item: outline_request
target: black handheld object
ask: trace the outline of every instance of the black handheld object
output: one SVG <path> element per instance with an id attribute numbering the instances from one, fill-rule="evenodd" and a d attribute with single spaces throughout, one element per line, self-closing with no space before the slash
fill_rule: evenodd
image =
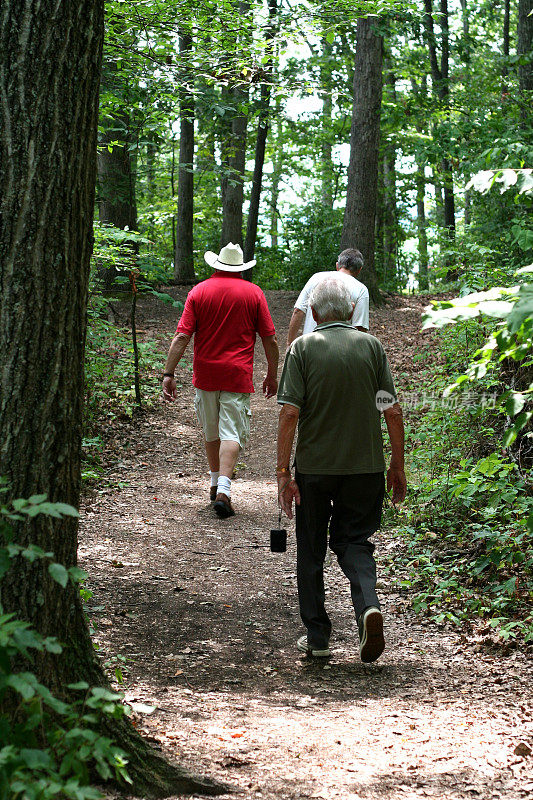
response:
<path id="1" fill-rule="evenodd" d="M 281 529 L 281 509 L 280 509 L 278 521 L 278 529 L 271 529 L 270 534 L 270 548 L 271 552 L 280 552 L 278 553 L 286 552 L 287 546 L 287 533 L 286 529 Z"/>

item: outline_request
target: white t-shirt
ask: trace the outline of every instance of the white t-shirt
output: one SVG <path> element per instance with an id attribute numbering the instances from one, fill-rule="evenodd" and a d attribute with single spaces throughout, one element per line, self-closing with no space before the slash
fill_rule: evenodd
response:
<path id="1" fill-rule="evenodd" d="M 352 276 L 338 270 L 336 271 L 327 271 L 315 273 L 308 281 L 302 290 L 295 304 L 295 307 L 306 314 L 303 330 L 303 334 L 312 332 L 315 328 L 316 324 L 313 318 L 311 308 L 308 303 L 310 294 L 317 284 L 326 278 L 336 277 L 342 279 L 346 284 L 350 292 L 352 300 L 355 304 L 354 311 L 351 320 L 351 325 L 363 327 L 369 330 L 369 295 L 367 287 L 362 283 Z"/>

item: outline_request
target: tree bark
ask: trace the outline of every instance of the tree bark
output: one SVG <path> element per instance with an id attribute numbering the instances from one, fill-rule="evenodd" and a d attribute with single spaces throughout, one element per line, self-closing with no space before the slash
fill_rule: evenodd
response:
<path id="1" fill-rule="evenodd" d="M 510 53 L 510 0 L 504 0 L 503 40 L 503 49 L 504 63 L 502 67 L 502 75 L 503 83 L 502 90 L 505 91 L 507 87 L 508 65 L 508 61 Z"/>
<path id="2" fill-rule="evenodd" d="M 333 111 L 332 92 L 332 45 L 324 34 L 323 38 L 320 74 L 320 81 L 323 94 L 322 103 L 321 160 L 321 202 L 325 207 L 333 208 L 333 186 L 334 182 L 332 152 L 332 115 Z"/>
<path id="3" fill-rule="evenodd" d="M 264 82 L 261 86 L 260 107 L 255 153 L 254 169 L 247 222 L 247 226 L 244 247 L 244 262 L 252 260 L 254 256 L 257 234 L 260 200 L 261 194 L 266 145 L 269 127 L 270 82 Z M 269 59 L 265 67 L 268 81 L 272 81 L 272 45 L 275 34 L 274 23 L 278 5 L 278 0 L 269 0 L 269 23 L 266 30 L 266 41 L 269 52 Z M 253 268 L 244 273 L 246 278 L 251 281 L 253 276 Z"/>
<path id="4" fill-rule="evenodd" d="M 246 236 L 243 250 L 245 263 L 252 260 L 254 256 L 257 234 L 260 201 L 266 145 L 268 133 L 268 107 L 270 95 L 270 88 L 263 84 L 261 88 L 261 109 L 259 117 L 255 151 L 254 169 L 247 221 Z M 251 281 L 253 270 L 247 270 L 246 277 Z"/>
<path id="5" fill-rule="evenodd" d="M 433 88 L 435 94 L 441 101 L 444 111 L 448 116 L 450 109 L 449 62 L 449 33 L 448 4 L 447 0 L 440 0 L 440 13 L 439 22 L 441 29 L 441 51 L 440 66 L 437 54 L 437 42 L 434 30 L 432 0 L 424 0 L 425 12 L 424 17 L 431 69 Z M 441 165 L 443 180 L 444 202 L 444 225 L 451 239 L 455 236 L 455 206 L 453 168 L 449 152 L 450 143 L 447 135 L 444 140 L 443 155 Z"/>
<path id="6" fill-rule="evenodd" d="M 279 195 L 279 190 L 283 169 L 284 158 L 283 141 L 283 121 L 281 117 L 281 103 L 278 96 L 275 107 L 276 133 L 273 159 L 273 167 L 270 194 L 270 227 L 271 247 L 275 249 L 278 248 L 279 240 L 279 211 L 278 207 Z"/>
<path id="7" fill-rule="evenodd" d="M 428 268 L 429 262 L 427 236 L 427 221 L 425 209 L 425 194 L 426 184 L 425 167 L 426 159 L 421 153 L 417 152 L 415 158 L 417 166 L 415 175 L 417 218 L 419 265 L 419 288 L 423 290 L 429 290 L 429 281 Z M 411 77 L 411 82 L 413 93 L 420 105 L 424 107 L 427 96 L 427 76 L 423 74 L 420 87 L 416 83 L 415 79 Z M 421 132 L 423 128 L 421 122 L 416 122 L 416 131 Z"/>
<path id="8" fill-rule="evenodd" d="M 231 135 L 229 143 L 229 154 L 228 161 L 229 173 L 223 193 L 223 214 L 221 236 L 221 246 L 225 246 L 230 242 L 243 246 L 243 212 L 244 190 L 244 176 L 246 156 L 247 116 L 242 110 L 248 99 L 248 86 L 243 82 L 236 84 L 231 91 L 231 96 L 234 108 L 234 115 L 231 122 Z M 241 0 L 238 4 L 238 12 L 239 18 L 244 18 L 249 12 L 250 7 L 249 0 Z M 246 38 L 246 28 L 241 37 Z"/>
<path id="9" fill-rule="evenodd" d="M 131 148 L 132 143 L 131 122 L 128 112 L 124 110 L 103 121 L 103 131 L 99 145 L 97 161 L 98 169 L 98 206 L 100 223 L 112 225 L 123 230 L 127 229 L 135 231 L 137 227 L 136 188 L 136 173 Z M 104 67 L 102 82 L 119 94 L 122 88 L 118 82 L 116 64 L 110 63 Z M 102 286 L 108 290 L 112 288 L 116 277 L 120 270 L 120 264 L 106 267 L 98 271 Z M 131 258 L 125 257 L 125 264 L 127 265 Z"/>
<path id="10" fill-rule="evenodd" d="M 372 303 L 381 303 L 382 299 L 378 286 L 375 265 L 375 220 L 376 212 L 382 84 L 383 41 L 381 36 L 373 30 L 372 22 L 367 19 L 359 19 L 357 25 L 357 40 L 354 75 L 353 102 L 350 142 L 350 154 L 346 203 L 341 241 L 341 249 L 356 247 L 362 252 L 365 263 L 360 279 L 366 284 Z"/>
<path id="11" fill-rule="evenodd" d="M 398 220 L 396 190 L 396 149 L 393 142 L 387 142 L 383 150 L 383 278 L 395 285 L 396 273 Z M 392 101 L 396 104 L 396 78 L 388 58 L 385 58 L 386 70 L 386 82 Z"/>
<path id="12" fill-rule="evenodd" d="M 417 215 L 419 266 L 419 288 L 422 290 L 429 290 L 428 263 L 429 265 L 427 238 L 427 224 L 425 210 L 425 179 L 423 163 L 417 163 L 416 179 L 416 193 Z"/>
<path id="13" fill-rule="evenodd" d="M 181 281 L 195 281 L 193 243 L 194 181 L 194 96 L 186 84 L 190 82 L 188 66 L 183 70 L 184 78 L 180 93 L 180 133 L 178 187 L 177 223 L 174 273 L 174 279 Z M 180 54 L 185 62 L 192 52 L 192 36 L 182 31 L 179 36 L 179 48 Z"/>
<path id="14" fill-rule="evenodd" d="M 0 172 L 2 225 L 0 229 L 0 470 L 10 484 L 6 500 L 44 492 L 52 502 L 62 501 L 78 508 L 80 491 L 80 459 L 83 412 L 83 379 L 86 315 L 96 176 L 96 141 L 103 32 L 103 0 L 46 0 L 23 4 L 16 0 L 3 0 L 0 31 Z M 51 577 L 42 559 L 31 563 L 22 557 L 2 579 L 0 590 L 3 609 L 31 623 L 42 635 L 56 636 L 64 645 L 63 655 L 39 654 L 30 667 L 40 681 L 62 696 L 68 683 L 81 680 L 105 686 L 106 679 L 95 657 L 77 586 L 69 582 L 64 590 Z M 106 721 L 104 728 L 130 755 L 129 769 L 137 792 L 157 795 L 217 790 L 216 786 L 191 779 L 184 771 L 163 761 L 134 730 L 129 721 Z M 39 545 L 67 568 L 77 564 L 77 519 L 39 516 L 14 524 L 14 542 Z"/>
<path id="15" fill-rule="evenodd" d="M 232 98 L 235 108 L 234 116 L 231 123 L 231 136 L 230 143 L 231 153 L 228 160 L 229 175 L 226 181 L 223 197 L 223 213 L 221 237 L 221 247 L 226 246 L 230 242 L 242 246 L 243 242 L 242 230 L 243 226 L 244 174 L 246 154 L 247 117 L 240 109 L 248 97 L 248 90 L 238 85 L 232 92 Z"/>
<path id="16" fill-rule="evenodd" d="M 517 34 L 517 55 L 525 55 L 530 53 L 533 45 L 533 0 L 519 0 Z M 519 64 L 518 74 L 519 80 L 519 90 L 521 97 L 521 115 L 524 126 L 530 124 L 531 110 L 531 102 L 533 90 L 533 62 L 530 56 L 526 63 Z"/>

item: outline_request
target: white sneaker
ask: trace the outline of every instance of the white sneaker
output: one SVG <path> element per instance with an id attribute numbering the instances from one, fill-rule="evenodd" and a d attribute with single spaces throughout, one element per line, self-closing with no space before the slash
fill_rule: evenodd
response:
<path id="1" fill-rule="evenodd" d="M 306 634 L 297 640 L 297 647 L 299 650 L 315 657 L 330 657 L 330 648 L 319 649 L 309 648 Z"/>
<path id="2" fill-rule="evenodd" d="M 385 643 L 383 633 L 383 618 L 379 609 L 375 607 L 368 607 L 363 613 L 359 621 L 360 653 L 361 662 L 370 663 L 376 661 L 384 651 L 385 647 Z"/>

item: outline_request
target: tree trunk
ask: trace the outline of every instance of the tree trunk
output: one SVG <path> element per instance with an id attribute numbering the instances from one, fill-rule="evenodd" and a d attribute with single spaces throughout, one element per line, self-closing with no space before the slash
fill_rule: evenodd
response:
<path id="1" fill-rule="evenodd" d="M 504 10 L 503 33 L 503 49 L 504 63 L 502 69 L 502 91 L 505 92 L 507 88 L 508 64 L 509 54 L 510 56 L 510 0 L 504 0 Z"/>
<path id="2" fill-rule="evenodd" d="M 247 222 L 246 235 L 244 246 L 244 261 L 247 262 L 253 259 L 255 250 L 257 234 L 259 210 L 266 145 L 268 133 L 268 106 L 270 94 L 270 88 L 264 84 L 261 88 L 261 109 L 259 117 L 255 151 L 254 169 Z M 251 281 L 253 270 L 247 270 L 246 277 Z"/>
<path id="3" fill-rule="evenodd" d="M 268 129 L 270 94 L 270 82 L 265 82 L 261 86 L 260 108 L 255 153 L 254 169 L 247 222 L 247 227 L 244 248 L 244 262 L 250 261 L 254 257 L 257 233 L 260 199 L 261 195 L 264 163 Z M 274 23 L 278 5 L 278 0 L 269 0 L 268 4 L 269 10 L 269 23 L 266 30 L 266 40 L 269 59 L 265 67 L 268 78 L 272 80 L 272 47 L 275 34 Z M 246 278 L 251 281 L 253 276 L 253 268 L 244 273 Z"/>
<path id="4" fill-rule="evenodd" d="M 155 165 L 156 155 L 156 146 L 154 140 L 148 140 L 146 144 L 146 175 L 147 197 L 149 201 L 153 200 L 156 192 L 156 169 Z"/>
<path id="5" fill-rule="evenodd" d="M 357 25 L 357 42 L 355 60 L 352 119 L 350 141 L 350 155 L 346 203 L 340 249 L 357 247 L 362 253 L 366 263 L 360 279 L 366 284 L 372 303 L 381 303 L 382 299 L 378 286 L 374 258 L 380 123 L 382 91 L 382 75 L 383 41 L 381 36 L 374 32 L 372 22 L 367 19 L 359 19 Z"/>
<path id="6" fill-rule="evenodd" d="M 193 248 L 194 175 L 193 169 L 194 155 L 194 96 L 185 84 L 190 80 L 189 69 L 185 66 L 183 83 L 180 93 L 180 134 L 178 188 L 177 228 L 175 253 L 174 278 L 182 282 L 195 280 Z M 192 51 L 192 35 L 181 32 L 179 38 L 179 51 L 185 62 Z"/>
<path id="7" fill-rule="evenodd" d="M 396 193 L 396 174 L 395 151 L 394 147 L 387 147 L 384 154 L 383 165 L 383 197 L 384 201 L 383 216 L 383 277 L 388 281 L 395 282 L 396 268 L 397 242 L 397 216 Z"/>
<path id="8" fill-rule="evenodd" d="M 433 175 L 433 180 L 435 199 L 435 220 L 438 227 L 444 227 L 444 207 L 443 188 L 438 169 L 434 166 L 432 171 Z"/>
<path id="9" fill-rule="evenodd" d="M 424 155 L 417 151 L 415 156 L 417 167 L 415 176 L 417 214 L 418 245 L 419 259 L 419 288 L 426 291 L 429 287 L 428 265 L 429 263 L 428 253 L 427 234 L 427 220 L 425 210 L 425 190 L 426 184 L 425 167 L 426 159 Z M 419 87 L 413 77 L 410 79 L 414 96 L 421 105 L 424 105 L 427 97 L 427 76 L 424 73 Z M 423 130 L 422 125 L 419 120 L 416 124 L 416 129 L 419 133 Z"/>
<path id="10" fill-rule="evenodd" d="M 327 37 L 323 35 L 322 58 L 320 70 L 320 81 L 323 94 L 322 102 L 321 137 L 321 197 L 322 205 L 329 208 L 333 208 L 333 186 L 334 182 L 332 152 L 332 114 L 333 110 L 332 93 L 332 44 L 327 41 Z"/>
<path id="11" fill-rule="evenodd" d="M 441 29 L 441 53 L 440 66 L 438 60 L 436 38 L 434 30 L 432 0 L 424 0 L 425 12 L 424 18 L 429 52 L 434 94 L 440 99 L 446 115 L 449 116 L 450 106 L 449 65 L 449 34 L 448 5 L 447 0 L 440 0 L 440 11 L 439 22 Z M 455 208 L 453 170 L 449 152 L 450 146 L 449 136 L 447 134 L 443 140 L 443 154 L 441 165 L 443 179 L 444 201 L 444 225 L 451 239 L 455 234 Z"/>
<path id="12" fill-rule="evenodd" d="M 533 0 L 519 0 L 517 34 L 517 55 L 524 55 L 530 53 L 533 45 Z M 519 83 L 519 90 L 521 97 L 521 115 L 524 127 L 530 124 L 531 112 L 531 103 L 533 88 L 533 63 L 530 57 L 526 63 L 520 64 L 518 69 Z"/>
<path id="13" fill-rule="evenodd" d="M 235 109 L 231 125 L 230 155 L 228 161 L 229 174 L 227 179 L 223 196 L 223 213 L 221 237 L 221 246 L 225 246 L 230 242 L 242 246 L 243 242 L 242 230 L 243 224 L 244 176 L 246 153 L 247 116 L 240 110 L 248 98 L 248 91 L 239 85 L 232 90 L 232 97 Z"/>
<path id="14" fill-rule="evenodd" d="M 278 97 L 275 104 L 274 115 L 276 122 L 276 133 L 274 147 L 274 152 L 272 157 L 273 167 L 270 191 L 270 226 L 271 248 L 278 248 L 278 235 L 279 211 L 278 207 L 279 195 L 279 188 L 282 176 L 284 159 L 283 138 L 283 121 L 281 115 L 281 99 Z"/>
<path id="15" fill-rule="evenodd" d="M 221 246 L 225 246 L 230 242 L 243 246 L 243 237 L 242 233 L 243 221 L 244 177 L 246 154 L 247 116 L 243 110 L 248 98 L 248 86 L 244 83 L 237 83 L 231 91 L 231 97 L 234 108 L 234 115 L 231 122 L 231 135 L 229 143 L 229 154 L 228 161 L 229 173 L 223 193 L 223 199 L 221 241 Z M 241 0 L 238 4 L 238 18 L 244 18 L 249 12 L 250 7 L 249 0 Z M 241 38 L 243 44 L 247 34 L 245 26 Z"/>
<path id="16" fill-rule="evenodd" d="M 394 285 L 396 280 L 396 272 L 398 220 L 396 191 L 396 150 L 393 143 L 387 142 L 384 147 L 383 162 L 383 278 Z M 396 104 L 396 79 L 391 67 L 390 62 L 387 57 L 385 61 L 386 69 L 386 82 L 391 101 Z"/>
<path id="17" fill-rule="evenodd" d="M 424 290 L 429 290 L 428 263 L 429 264 L 427 238 L 427 224 L 425 212 L 425 178 L 423 162 L 417 163 L 416 179 L 416 193 L 417 215 L 419 266 L 419 289 Z"/>
<path id="18" fill-rule="evenodd" d="M 384 267 L 384 208 L 385 202 L 384 198 L 383 163 L 384 159 L 381 158 L 378 165 L 377 194 L 375 220 L 375 239 L 374 254 L 376 273 L 383 277 Z"/>
<path id="19" fill-rule="evenodd" d="M 80 491 L 80 458 L 83 411 L 83 374 L 87 300 L 96 176 L 96 140 L 103 31 L 103 0 L 42 0 L 31 7 L 16 0 L 4 0 L 0 33 L 0 92 L 2 97 L 0 135 L 0 183 L 2 187 L 0 241 L 0 470 L 10 484 L 5 500 L 44 492 L 52 502 L 62 501 L 78 507 Z M 41 634 L 55 636 L 65 645 L 63 655 L 39 654 L 31 666 L 40 681 L 62 696 L 68 683 L 86 679 L 91 685 L 107 683 L 95 656 L 77 587 L 69 582 L 64 590 L 51 577 L 43 561 L 18 560 L 1 581 L 1 600 L 4 610 L 30 622 Z M 205 791 L 204 784 L 163 761 L 142 739 L 128 721 L 106 721 L 105 730 L 130 753 L 129 769 L 137 792 L 154 794 Z M 40 515 L 14 525 L 14 542 L 40 545 L 68 568 L 77 563 L 77 520 Z"/>
<path id="20" fill-rule="evenodd" d="M 136 176 L 131 148 L 132 142 L 130 115 L 124 110 L 103 121 L 103 131 L 98 149 L 97 163 L 98 167 L 98 206 L 100 223 L 112 225 L 123 230 L 127 229 L 135 231 L 137 227 L 136 188 Z M 119 83 L 116 64 L 112 62 L 104 65 L 102 83 L 119 94 L 123 88 Z M 111 289 L 122 265 L 116 264 L 97 270 L 103 289 Z M 125 265 L 129 264 L 131 257 L 131 250 L 125 257 Z M 125 249 L 131 247 L 126 244 Z"/>

